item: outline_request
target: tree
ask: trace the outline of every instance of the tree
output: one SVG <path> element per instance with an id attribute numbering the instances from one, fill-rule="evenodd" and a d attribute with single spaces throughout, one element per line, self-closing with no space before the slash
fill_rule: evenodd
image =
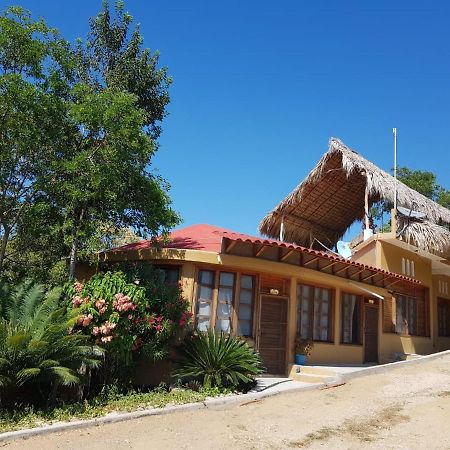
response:
<path id="1" fill-rule="evenodd" d="M 80 250 L 89 250 L 86 245 L 101 224 L 108 223 L 117 229 L 131 228 L 139 235 L 145 237 L 167 231 L 179 221 L 177 214 L 171 209 L 167 182 L 150 172 L 151 159 L 157 148 L 156 140 L 160 133 L 159 123 L 165 115 L 165 108 L 169 100 L 168 89 L 170 81 L 165 68 L 158 69 L 158 55 L 142 48 L 143 40 L 138 28 L 131 29 L 132 17 L 124 12 L 122 1 L 116 4 L 114 20 L 111 15 L 108 2 L 104 2 L 102 11 L 90 22 L 91 30 L 86 43 L 79 42 L 75 53 L 77 64 L 77 82 L 72 92 L 73 98 L 70 116 L 80 130 L 72 148 L 68 148 L 59 168 L 60 172 L 59 181 L 54 184 L 54 194 L 65 213 L 63 227 L 67 243 L 70 247 L 70 275 L 74 277 L 76 264 Z"/>
<path id="2" fill-rule="evenodd" d="M 143 48 L 143 40 L 138 28 L 132 28 L 132 17 L 124 12 L 122 3 L 118 2 L 112 16 L 108 3 L 104 2 L 102 12 L 90 22 L 91 30 L 85 43 L 80 41 L 72 47 L 42 21 L 34 21 L 21 8 L 10 8 L 0 18 L 0 114 L 3 120 L 0 125 L 0 274 L 4 273 L 3 264 L 8 255 L 9 269 L 15 278 L 33 263 L 42 277 L 63 256 L 70 256 L 70 276 L 74 276 L 77 259 L 95 250 L 92 242 L 114 242 L 113 234 L 128 228 L 141 237 L 153 236 L 167 231 L 179 221 L 179 216 L 170 208 L 169 187 L 165 180 L 151 172 L 151 159 L 158 147 L 157 140 L 161 132 L 160 123 L 166 114 L 165 109 L 169 101 L 168 88 L 171 81 L 165 68 L 158 68 L 158 54 Z M 104 237 L 98 236 L 101 229 L 108 230 Z"/>
<path id="3" fill-rule="evenodd" d="M 44 190 L 45 184 L 52 176 L 50 169 L 57 149 L 64 145 L 65 137 L 69 134 L 64 99 L 67 71 L 67 44 L 41 20 L 33 21 L 28 13 L 17 7 L 6 10 L 0 17 L 0 275 L 7 255 L 7 245 L 14 237 L 22 221 L 29 215 L 36 200 L 45 197 Z"/>
<path id="4" fill-rule="evenodd" d="M 440 204 L 445 207 L 450 208 L 450 190 L 447 190 L 437 183 L 436 175 L 432 172 L 419 170 L 413 170 L 406 167 L 400 167 L 397 171 L 398 179 L 411 188 L 422 194 L 428 198 Z"/>

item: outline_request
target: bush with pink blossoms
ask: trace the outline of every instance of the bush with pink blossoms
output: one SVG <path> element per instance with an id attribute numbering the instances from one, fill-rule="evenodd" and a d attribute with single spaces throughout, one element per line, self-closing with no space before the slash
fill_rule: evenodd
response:
<path id="1" fill-rule="evenodd" d="M 143 356 L 155 360 L 167 356 L 171 348 L 183 336 L 186 329 L 192 322 L 187 301 L 182 298 L 180 286 L 164 284 L 157 273 L 146 278 L 144 282 L 136 283 L 131 276 L 119 271 L 95 274 L 86 284 L 76 282 L 68 287 L 67 292 L 69 309 L 78 309 L 80 313 L 75 329 L 91 336 L 96 344 L 105 348 L 107 356 L 104 367 L 110 373 L 103 378 L 120 378 L 123 374 L 123 370 L 132 367 L 134 362 Z"/>

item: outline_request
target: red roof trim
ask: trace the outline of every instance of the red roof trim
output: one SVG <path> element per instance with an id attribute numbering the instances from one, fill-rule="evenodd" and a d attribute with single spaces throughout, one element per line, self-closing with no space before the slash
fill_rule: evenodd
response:
<path id="1" fill-rule="evenodd" d="M 311 249 L 294 244 L 251 236 L 225 229 L 205 224 L 199 224 L 173 231 L 170 235 L 170 243 L 161 245 L 164 248 L 170 248 L 182 250 L 199 250 L 219 253 L 223 253 L 223 240 L 227 239 L 231 241 L 249 242 L 255 244 L 267 245 L 296 250 L 306 254 L 327 259 L 331 261 L 343 263 L 351 267 L 355 267 L 375 272 L 393 278 L 421 285 L 421 282 L 409 277 L 391 272 L 382 269 L 346 259 L 328 252 Z M 155 240 L 144 240 L 136 243 L 128 244 L 108 251 L 111 252 L 119 252 L 136 251 L 154 248 L 155 244 Z"/>

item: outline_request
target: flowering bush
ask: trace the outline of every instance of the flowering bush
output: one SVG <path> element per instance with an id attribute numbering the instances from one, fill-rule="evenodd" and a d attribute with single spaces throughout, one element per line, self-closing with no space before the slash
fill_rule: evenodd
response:
<path id="1" fill-rule="evenodd" d="M 131 280 L 125 273 L 119 271 L 95 274 L 86 284 L 76 282 L 68 288 L 68 297 L 69 307 L 77 309 L 80 314 L 75 328 L 91 335 L 96 344 L 105 347 L 108 357 L 114 359 L 109 363 L 119 367 L 128 366 L 141 355 L 157 359 L 162 358 L 168 354 L 171 345 L 182 336 L 185 329 L 191 322 L 191 314 L 188 310 L 188 303 L 183 299 L 179 285 L 168 285 L 161 281 L 157 273 L 145 280 L 143 284 Z"/>

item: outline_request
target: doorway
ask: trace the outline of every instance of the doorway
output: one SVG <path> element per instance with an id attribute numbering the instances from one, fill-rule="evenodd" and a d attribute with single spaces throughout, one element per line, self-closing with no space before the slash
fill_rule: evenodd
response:
<path id="1" fill-rule="evenodd" d="M 285 375 L 286 367 L 287 324 L 288 300 L 286 297 L 275 297 L 262 295 L 261 300 L 260 320 L 259 329 L 259 351 L 268 374 Z"/>
<path id="2" fill-rule="evenodd" d="M 378 300 L 366 299 L 364 301 L 364 363 L 378 363 L 378 319 L 379 315 Z"/>

